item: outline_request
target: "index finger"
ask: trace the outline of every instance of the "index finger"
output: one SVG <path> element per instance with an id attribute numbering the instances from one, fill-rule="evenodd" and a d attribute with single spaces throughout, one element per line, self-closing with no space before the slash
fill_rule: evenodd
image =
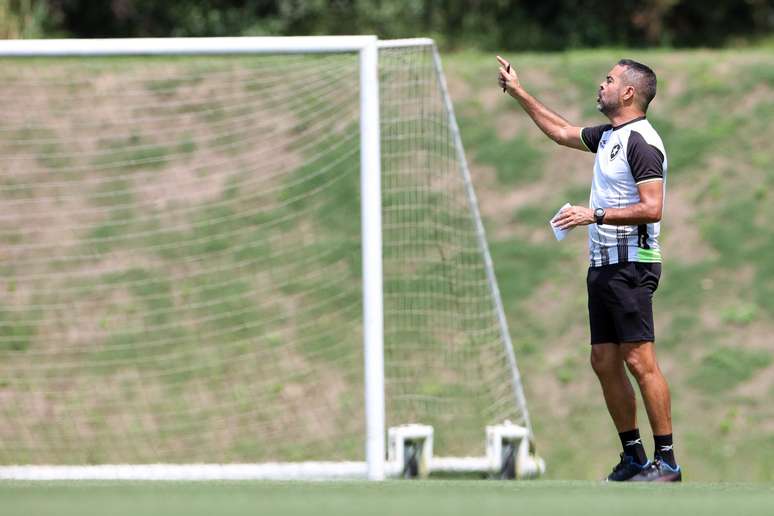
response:
<path id="1" fill-rule="evenodd" d="M 510 63 L 501 57 L 502 56 L 497 55 L 496 58 L 503 66 L 510 66 Z"/>

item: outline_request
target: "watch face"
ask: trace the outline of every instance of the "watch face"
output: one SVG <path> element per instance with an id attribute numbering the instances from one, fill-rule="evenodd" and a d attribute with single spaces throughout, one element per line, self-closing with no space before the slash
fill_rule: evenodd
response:
<path id="1" fill-rule="evenodd" d="M 604 209 L 600 208 L 597 208 L 595 211 L 595 215 L 598 217 L 601 217 L 605 214 Z"/>

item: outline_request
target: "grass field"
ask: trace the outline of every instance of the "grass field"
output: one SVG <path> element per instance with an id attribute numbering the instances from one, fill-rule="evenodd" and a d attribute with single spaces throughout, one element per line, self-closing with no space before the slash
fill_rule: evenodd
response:
<path id="1" fill-rule="evenodd" d="M 289 516 L 307 514 L 319 516 L 380 515 L 511 515 L 515 514 L 593 516 L 608 514 L 641 514 L 678 515 L 700 514 L 704 516 L 736 514 L 748 516 L 769 515 L 774 504 L 774 487 L 752 484 L 612 485 L 587 482 L 540 481 L 532 482 L 455 481 L 395 482 L 381 484 L 357 483 L 272 483 L 258 482 L 182 483 L 18 483 L 0 483 L 0 505 L 3 516 L 29 515 L 44 516 L 48 515 L 71 516 L 94 514 L 122 516 L 163 514 L 169 516 L 252 514 Z"/>

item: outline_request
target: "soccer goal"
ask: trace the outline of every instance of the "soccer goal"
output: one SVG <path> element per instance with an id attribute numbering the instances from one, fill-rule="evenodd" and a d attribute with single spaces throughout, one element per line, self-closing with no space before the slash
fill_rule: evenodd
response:
<path id="1" fill-rule="evenodd" d="M 527 476 L 541 472 L 517 365 L 438 52 L 430 39 L 379 41 L 373 36 L 338 37 L 0 41 L 0 103 L 0 261 L 3 295 L 0 304 L 0 478 L 371 478 L 443 471 L 479 471 Z"/>

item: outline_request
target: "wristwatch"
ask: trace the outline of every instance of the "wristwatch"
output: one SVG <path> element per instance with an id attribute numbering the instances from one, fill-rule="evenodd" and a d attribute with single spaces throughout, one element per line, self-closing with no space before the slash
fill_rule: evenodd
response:
<path id="1" fill-rule="evenodd" d="M 594 215 L 595 221 L 597 225 L 602 225 L 606 214 L 606 212 L 604 208 L 596 208 L 594 211 Z"/>

